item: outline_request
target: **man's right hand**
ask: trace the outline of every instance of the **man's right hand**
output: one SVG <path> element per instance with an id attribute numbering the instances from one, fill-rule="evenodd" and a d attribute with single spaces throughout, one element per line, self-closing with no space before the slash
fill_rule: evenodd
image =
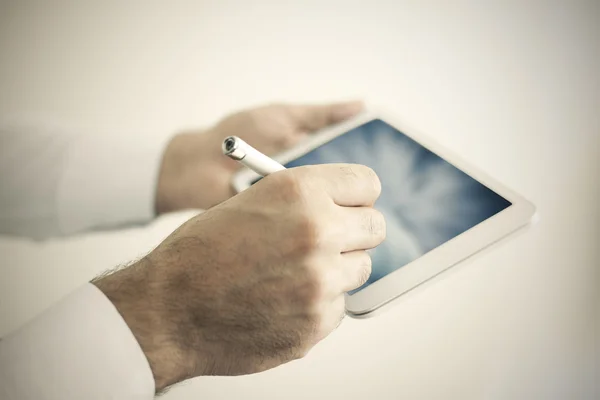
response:
<path id="1" fill-rule="evenodd" d="M 304 356 L 315 344 L 337 327 L 344 314 L 344 293 L 360 286 L 367 280 L 371 270 L 371 260 L 366 250 L 377 246 L 385 238 L 385 224 L 382 214 L 372 208 L 381 191 L 380 181 L 372 170 L 361 165 L 331 164 L 295 168 L 279 172 L 265 178 L 247 190 L 185 223 L 146 257 L 129 267 L 93 282 L 114 304 L 136 337 L 149 362 L 155 378 L 157 391 L 177 382 L 200 375 L 238 375 L 259 372 Z"/>

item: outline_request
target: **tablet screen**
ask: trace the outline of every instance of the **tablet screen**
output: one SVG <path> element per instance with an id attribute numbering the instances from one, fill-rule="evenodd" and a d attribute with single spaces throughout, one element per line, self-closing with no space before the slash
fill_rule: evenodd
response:
<path id="1" fill-rule="evenodd" d="M 355 163 L 370 166 L 378 175 L 382 184 L 382 193 L 374 207 L 385 215 L 387 230 L 386 240 L 371 252 L 373 264 L 371 277 L 363 286 L 348 294 L 352 294 L 393 272 L 510 206 L 510 202 L 396 129 L 383 121 L 376 119 L 339 136 L 295 160 L 285 165 L 289 168 L 309 164 L 340 163 Z"/>

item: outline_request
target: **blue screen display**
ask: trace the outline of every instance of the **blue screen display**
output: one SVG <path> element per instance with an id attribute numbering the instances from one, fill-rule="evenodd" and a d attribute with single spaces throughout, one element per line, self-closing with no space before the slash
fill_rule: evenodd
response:
<path id="1" fill-rule="evenodd" d="M 313 164 L 338 163 L 355 163 L 370 166 L 378 175 L 382 184 L 382 193 L 374 207 L 385 215 L 387 230 L 386 240 L 378 247 L 370 251 L 373 263 L 372 273 L 367 283 L 349 294 L 354 293 L 413 261 L 451 239 L 509 207 L 511 203 L 485 186 L 388 124 L 381 120 L 373 120 L 330 141 L 301 157 L 287 164 L 287 168 Z"/>

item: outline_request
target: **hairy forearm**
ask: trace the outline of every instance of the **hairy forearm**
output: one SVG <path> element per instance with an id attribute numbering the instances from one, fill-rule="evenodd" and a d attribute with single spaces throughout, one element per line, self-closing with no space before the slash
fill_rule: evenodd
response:
<path id="1" fill-rule="evenodd" d="M 160 294 L 159 286 L 156 282 L 152 267 L 147 259 L 143 259 L 131 265 L 108 273 L 96 278 L 92 282 L 113 304 L 125 321 L 138 342 L 148 361 L 155 380 L 155 389 L 157 393 L 169 386 L 186 378 L 185 366 L 181 364 L 183 359 L 170 339 L 165 318 L 161 315 Z"/>

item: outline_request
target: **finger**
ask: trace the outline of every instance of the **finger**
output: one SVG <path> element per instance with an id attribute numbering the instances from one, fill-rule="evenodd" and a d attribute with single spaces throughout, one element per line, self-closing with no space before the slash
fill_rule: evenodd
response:
<path id="1" fill-rule="evenodd" d="M 335 237 L 338 238 L 341 252 L 346 252 L 371 249 L 379 245 L 385 239 L 386 233 L 386 225 L 384 217 L 382 213 L 370 207 L 356 207 L 352 208 L 346 207 L 340 209 L 340 219 L 344 222 L 336 225 L 337 232 L 335 232 Z"/>
<path id="2" fill-rule="evenodd" d="M 329 125 L 343 121 L 361 112 L 364 108 L 364 104 L 360 101 L 347 102 L 322 105 L 290 105 L 289 108 L 293 119 L 300 130 L 313 131 L 326 127 Z"/>
<path id="3" fill-rule="evenodd" d="M 311 181 L 316 182 L 318 187 L 326 191 L 327 193 L 337 205 L 350 207 L 357 206 L 372 206 L 380 195 L 381 191 L 381 183 L 375 172 L 370 168 L 362 165 L 354 164 L 324 164 L 318 165 L 303 166 L 296 169 L 298 174 L 308 174 Z"/>
<path id="4" fill-rule="evenodd" d="M 365 284 L 368 280 L 371 274 L 372 268 L 372 261 L 369 253 L 363 250 L 355 251 L 343 253 L 340 255 L 341 259 L 341 265 L 340 272 L 342 276 L 341 283 L 342 281 L 342 290 L 344 293 L 358 288 Z"/>

